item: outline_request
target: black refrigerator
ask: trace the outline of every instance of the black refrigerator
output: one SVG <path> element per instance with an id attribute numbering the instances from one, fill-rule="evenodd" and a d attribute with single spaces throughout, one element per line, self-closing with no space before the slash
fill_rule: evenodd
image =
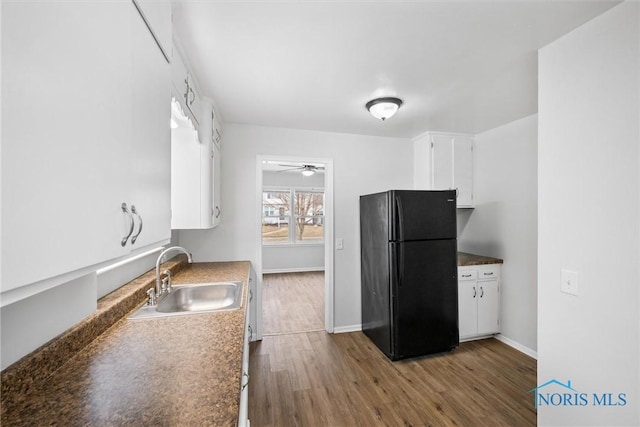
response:
<path id="1" fill-rule="evenodd" d="M 386 192 L 360 196 L 361 277 L 362 330 L 389 359 L 395 360 L 449 351 L 459 345 L 458 317 L 456 191 L 430 191 L 392 190 Z"/>

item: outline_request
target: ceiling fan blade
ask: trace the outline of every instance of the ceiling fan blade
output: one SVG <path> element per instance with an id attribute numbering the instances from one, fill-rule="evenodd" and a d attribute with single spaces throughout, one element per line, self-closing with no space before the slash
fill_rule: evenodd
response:
<path id="1" fill-rule="evenodd" d="M 300 170 L 304 168 L 298 167 L 294 167 L 292 168 L 279 170 L 275 171 L 278 173 L 282 172 L 296 170 Z"/>

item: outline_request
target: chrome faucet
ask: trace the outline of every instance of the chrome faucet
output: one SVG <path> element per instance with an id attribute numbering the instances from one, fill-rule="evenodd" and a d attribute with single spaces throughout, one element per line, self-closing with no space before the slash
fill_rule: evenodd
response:
<path id="1" fill-rule="evenodd" d="M 189 264 L 193 262 L 191 253 L 188 252 L 185 248 L 178 246 L 174 246 L 163 250 L 158 257 L 156 263 L 156 284 L 155 297 L 159 299 L 163 294 L 171 292 L 171 276 L 168 270 L 164 272 L 168 278 L 168 283 L 165 288 L 161 279 L 160 272 L 160 265 L 163 257 L 168 253 L 172 251 L 178 251 L 183 253 L 187 255 Z"/>

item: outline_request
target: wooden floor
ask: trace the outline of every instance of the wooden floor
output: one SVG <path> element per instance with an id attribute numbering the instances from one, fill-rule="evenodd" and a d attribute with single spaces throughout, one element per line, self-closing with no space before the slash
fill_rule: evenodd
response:
<path id="1" fill-rule="evenodd" d="M 265 336 L 261 342 L 251 343 L 250 354 L 249 418 L 252 426 L 517 426 L 536 425 L 536 415 L 530 390 L 536 386 L 536 361 L 494 339 L 488 339 L 463 343 L 451 353 L 396 362 L 389 361 L 363 333 L 329 334 L 323 331 L 312 331 Z M 288 320 L 289 324 L 297 323 L 293 318 Z M 265 320 L 269 315 L 265 309 Z"/>
<path id="2" fill-rule="evenodd" d="M 324 272 L 305 272 L 303 273 L 269 274 L 263 275 L 263 335 L 271 335 L 312 331 L 324 330 Z"/>

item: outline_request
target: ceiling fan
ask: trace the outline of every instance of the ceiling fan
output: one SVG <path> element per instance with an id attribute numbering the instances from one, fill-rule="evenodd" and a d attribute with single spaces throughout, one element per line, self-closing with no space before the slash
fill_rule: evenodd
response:
<path id="1" fill-rule="evenodd" d="M 287 171 L 300 170 L 304 176 L 312 176 L 315 172 L 326 169 L 322 166 L 319 166 L 307 164 L 299 165 L 295 165 L 279 164 L 278 166 L 284 167 L 288 167 L 288 169 L 277 170 L 279 172 L 283 172 Z"/>

